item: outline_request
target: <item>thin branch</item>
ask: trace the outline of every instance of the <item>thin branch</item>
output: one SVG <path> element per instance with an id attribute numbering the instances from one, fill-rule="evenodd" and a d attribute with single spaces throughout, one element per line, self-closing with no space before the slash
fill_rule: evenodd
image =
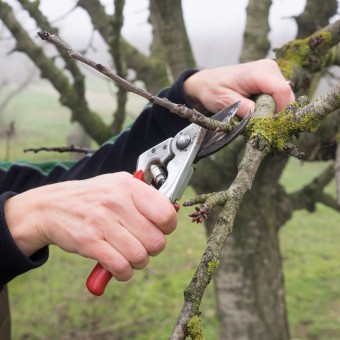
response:
<path id="1" fill-rule="evenodd" d="M 0 114 L 2 113 L 9 104 L 13 98 L 21 92 L 27 87 L 34 77 L 36 72 L 35 73 L 35 69 L 32 69 L 29 73 L 27 77 L 15 88 L 8 94 L 0 104 Z"/>
<path id="2" fill-rule="evenodd" d="M 335 199 L 331 196 L 327 194 L 323 193 L 321 193 L 318 199 L 318 201 L 328 207 L 334 209 L 332 210 L 339 211 L 340 213 L 340 205 L 337 201 L 336 199 Z"/>
<path id="3" fill-rule="evenodd" d="M 34 148 L 30 148 L 24 149 L 24 153 L 29 152 L 37 153 L 42 151 L 55 152 L 63 153 L 66 152 L 73 152 L 84 153 L 86 154 L 94 152 L 95 151 L 85 147 L 78 146 L 72 145 L 65 147 L 46 147 Z"/>
<path id="4" fill-rule="evenodd" d="M 64 50 L 70 58 L 80 61 L 98 71 L 114 81 L 126 90 L 142 97 L 155 104 L 165 107 L 171 112 L 189 120 L 190 122 L 195 123 L 207 129 L 214 130 L 219 129 L 219 131 L 224 131 L 228 132 L 231 128 L 229 123 L 224 123 L 208 118 L 196 110 L 187 108 L 185 105 L 177 104 L 171 102 L 167 99 L 156 96 L 130 83 L 113 72 L 107 67 L 101 64 L 97 63 L 83 55 L 76 52 L 56 35 L 43 31 L 38 32 L 38 34 L 41 39 L 47 41 Z"/>
<path id="5" fill-rule="evenodd" d="M 321 119 L 338 109 L 340 106 L 340 81 L 336 85 L 325 94 L 321 95 L 310 103 L 300 108 L 296 111 L 295 116 L 300 120 L 311 115 L 315 115 L 317 118 Z"/>
<path id="6" fill-rule="evenodd" d="M 339 210 L 340 205 L 336 207 L 336 201 L 322 191 L 330 182 L 334 177 L 334 164 L 332 163 L 320 174 L 309 183 L 299 190 L 290 194 L 289 197 L 291 201 L 291 204 L 294 210 L 302 209 L 306 209 L 311 212 L 315 211 L 315 205 L 319 202 L 324 203 L 328 206 Z"/>

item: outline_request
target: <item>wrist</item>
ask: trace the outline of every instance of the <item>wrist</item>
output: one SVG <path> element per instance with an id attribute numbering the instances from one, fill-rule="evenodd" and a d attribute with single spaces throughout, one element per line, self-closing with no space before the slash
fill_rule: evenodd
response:
<path id="1" fill-rule="evenodd" d="M 199 91 L 199 87 L 203 85 L 197 81 L 197 74 L 200 72 L 197 72 L 186 79 L 183 84 L 183 89 L 187 100 L 192 108 L 195 109 L 201 113 L 207 115 L 209 115 L 209 111 L 208 111 L 200 100 L 198 96 Z"/>
<path id="2" fill-rule="evenodd" d="M 29 257 L 37 251 L 49 244 L 40 236 L 38 224 L 41 220 L 41 217 L 36 214 L 37 209 L 35 205 L 35 201 L 32 196 L 25 193 L 8 198 L 4 204 L 4 208 L 7 226 L 15 243 L 21 252 L 28 257 Z"/>

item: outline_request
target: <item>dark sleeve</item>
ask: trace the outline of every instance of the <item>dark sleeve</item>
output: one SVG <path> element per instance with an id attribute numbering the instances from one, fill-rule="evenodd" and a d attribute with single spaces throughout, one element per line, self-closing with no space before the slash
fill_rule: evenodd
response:
<path id="1" fill-rule="evenodd" d="M 39 167 L 27 164 L 14 164 L 8 169 L 0 170 L 0 288 L 12 279 L 22 273 L 40 266 L 48 260 L 48 247 L 43 248 L 28 258 L 20 252 L 12 238 L 7 225 L 4 210 L 4 201 L 13 195 L 38 186 L 75 179 L 85 179 L 102 174 L 123 171 L 133 172 L 135 168 L 137 159 L 140 154 L 151 147 L 172 136 L 188 125 L 188 121 L 170 112 L 166 109 L 157 105 L 147 105 L 130 129 L 126 130 L 113 141 L 109 141 L 100 147 L 98 151 L 89 156 L 85 157 L 70 168 L 60 164 L 53 167 L 51 171 L 46 173 Z M 183 81 L 197 71 L 188 69 L 171 87 L 160 92 L 158 96 L 167 98 L 172 102 L 189 106 L 183 90 Z"/>
<path id="2" fill-rule="evenodd" d="M 7 226 L 4 210 L 4 203 L 6 199 L 16 194 L 12 192 L 8 192 L 0 195 L 0 291 L 4 285 L 15 277 L 30 270 L 38 267 L 45 263 L 48 257 L 48 247 L 45 247 L 39 250 L 30 257 L 25 256 L 16 245 Z"/>

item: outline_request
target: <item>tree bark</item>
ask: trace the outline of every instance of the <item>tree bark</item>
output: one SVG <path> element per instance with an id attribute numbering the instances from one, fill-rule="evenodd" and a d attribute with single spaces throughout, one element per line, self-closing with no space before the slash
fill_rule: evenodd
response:
<path id="1" fill-rule="evenodd" d="M 297 39 L 305 38 L 321 28 L 327 26 L 329 22 L 329 18 L 336 14 L 337 10 L 337 0 L 329 0 L 326 2 L 323 0 L 308 0 L 305 7 L 304 11 L 297 17 L 296 16 L 296 21 L 298 26 Z"/>
<path id="2" fill-rule="evenodd" d="M 171 73 L 172 80 L 177 79 L 183 70 L 194 67 L 195 63 L 185 26 L 181 4 L 181 0 L 165 0 L 161 1 L 155 0 L 150 0 L 150 21 L 153 27 L 153 31 L 152 56 L 163 59 Z"/>
<path id="3" fill-rule="evenodd" d="M 127 67 L 136 71 L 138 78 L 144 81 L 148 90 L 153 93 L 158 91 L 169 84 L 169 80 L 166 69 L 164 60 L 155 57 L 151 58 L 147 57 L 122 38 L 121 40 L 122 48 L 124 52 L 125 60 Z M 84 9 L 88 14 L 93 25 L 98 31 L 108 46 L 112 46 L 112 41 L 113 37 L 112 26 L 110 25 L 111 17 L 106 14 L 104 7 L 99 0 L 79 0 L 78 5 Z"/>
<path id="4" fill-rule="evenodd" d="M 252 189 L 246 196 L 236 217 L 234 231 L 225 244 L 219 268 L 215 277 L 220 334 L 220 339 L 260 339 L 264 340 L 289 339 L 289 329 L 285 309 L 282 267 L 282 261 L 278 243 L 276 210 L 268 202 L 277 202 L 281 189 L 277 184 L 277 178 L 286 164 L 287 158 L 283 156 L 273 169 L 273 160 L 270 156 L 262 165 L 258 173 L 259 177 L 255 181 Z M 258 2 L 250 0 L 247 9 L 247 22 L 244 37 L 244 42 L 240 60 L 242 62 L 264 58 L 268 52 L 270 46 L 267 38 L 269 31 L 268 17 L 271 1 L 267 0 Z M 212 222 L 208 222 L 208 230 L 213 229 Z M 221 182 L 225 180 L 225 175 L 220 177 Z M 274 171 L 267 172 L 268 166 Z M 287 218 L 291 216 L 288 212 Z"/>
<path id="5" fill-rule="evenodd" d="M 277 231 L 279 222 L 289 219 L 291 215 L 282 204 L 284 201 L 281 187 L 277 183 L 277 174 L 281 172 L 286 162 L 286 157 L 282 157 L 281 161 L 273 163 L 273 158 L 269 157 L 262 165 L 251 190 L 244 199 L 235 221 L 234 231 L 225 244 L 222 260 L 219 268 L 216 273 L 215 282 L 218 299 L 218 312 L 220 323 L 220 339 L 255 339 L 268 340 L 289 339 L 289 332 L 284 297 L 282 262 Z M 279 220 L 277 214 L 278 210 L 282 215 Z"/>
<path id="6" fill-rule="evenodd" d="M 268 41 L 269 24 L 268 20 L 270 7 L 272 0 L 249 0 L 247 8 L 247 21 L 244 34 L 243 45 L 239 59 L 242 63 L 260 59 L 265 57 L 269 50 L 270 46 L 269 39 Z"/>
<path id="7" fill-rule="evenodd" d="M 289 157 L 282 155 L 276 155 L 265 160 L 259 170 L 252 189 L 246 196 L 242 204 L 235 221 L 234 232 L 227 240 L 215 279 L 217 297 L 218 315 L 220 323 L 220 338 L 225 340 L 250 339 L 272 340 L 289 338 L 289 328 L 287 319 L 284 295 L 284 279 L 282 269 L 282 261 L 278 236 L 278 230 L 291 216 L 294 209 L 291 202 L 278 182 Z M 263 19 L 267 18 L 270 2 L 266 1 L 260 3 L 256 0 L 256 5 L 263 10 L 261 17 L 254 21 L 249 16 L 254 2 L 250 1 L 248 7 L 248 16 L 243 48 L 241 56 L 243 62 L 251 60 L 265 57 L 267 43 L 268 25 L 263 23 Z M 204 177 L 194 179 L 196 188 L 199 193 L 215 191 L 228 184 L 235 172 L 231 163 L 237 162 L 237 157 L 230 154 L 236 150 L 226 150 L 224 157 L 217 155 L 214 161 L 209 160 L 214 171 L 213 179 L 209 180 L 208 172 Z M 299 144 L 303 150 L 307 149 L 314 150 L 313 156 L 310 151 L 306 156 L 321 159 L 334 158 L 334 148 L 319 148 L 315 153 L 315 146 L 334 142 L 338 125 L 334 117 L 325 120 L 324 126 L 331 120 L 330 129 L 321 127 L 317 135 L 305 135 L 300 138 Z M 208 234 L 214 227 L 214 222 L 211 218 L 207 224 Z M 258 34 L 260 23 L 262 23 L 262 32 Z M 257 38 L 251 36 L 254 31 Z"/>

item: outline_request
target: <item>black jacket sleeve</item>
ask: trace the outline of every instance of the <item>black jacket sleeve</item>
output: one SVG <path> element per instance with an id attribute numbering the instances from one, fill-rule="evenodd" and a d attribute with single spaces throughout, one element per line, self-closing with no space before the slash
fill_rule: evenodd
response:
<path id="1" fill-rule="evenodd" d="M 0 169 L 0 288 L 15 277 L 29 270 L 40 266 L 48 260 L 48 247 L 43 248 L 28 258 L 20 252 L 10 234 L 6 221 L 4 210 L 4 203 L 7 198 L 32 188 L 48 184 L 75 179 L 84 179 L 102 174 L 123 171 L 133 172 L 139 155 L 149 148 L 174 135 L 188 124 L 186 120 L 157 105 L 148 104 L 131 127 L 123 132 L 116 138 L 105 143 L 93 154 L 85 157 L 70 168 L 60 164 L 53 167 L 51 171 L 47 173 L 43 171 L 39 167 L 29 164 L 13 164 L 9 169 Z M 188 69 L 171 87 L 160 92 L 158 96 L 166 98 L 175 103 L 189 105 L 185 97 L 183 86 L 183 81 L 197 71 Z"/>

